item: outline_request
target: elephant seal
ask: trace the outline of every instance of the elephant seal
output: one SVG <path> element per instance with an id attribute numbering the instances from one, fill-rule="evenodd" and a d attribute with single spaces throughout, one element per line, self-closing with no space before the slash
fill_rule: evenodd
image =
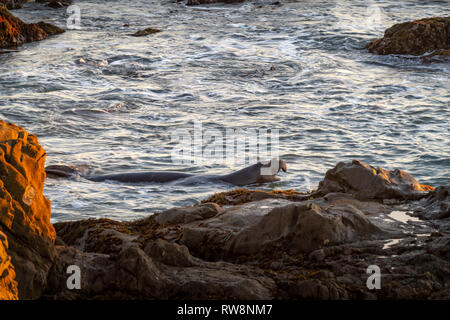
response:
<path id="1" fill-rule="evenodd" d="M 180 180 L 185 184 L 197 183 L 202 180 L 223 182 L 239 186 L 242 186 L 251 184 L 277 181 L 281 179 L 276 176 L 280 170 L 287 171 L 286 163 L 282 160 L 274 159 L 266 163 L 260 162 L 237 171 L 226 175 L 198 175 L 179 172 L 167 172 L 161 171 L 147 172 L 125 173 L 102 175 L 91 175 L 93 176 L 84 175 L 74 167 L 61 165 L 52 165 L 45 168 L 46 172 L 49 176 L 66 177 L 70 177 L 78 174 L 84 178 L 93 181 L 115 181 L 127 183 L 162 183 Z"/>

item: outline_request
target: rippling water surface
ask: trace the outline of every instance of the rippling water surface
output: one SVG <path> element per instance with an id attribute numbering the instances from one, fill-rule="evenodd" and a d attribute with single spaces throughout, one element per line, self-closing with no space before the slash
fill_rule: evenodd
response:
<path id="1" fill-rule="evenodd" d="M 278 129 L 280 133 L 280 155 L 288 164 L 289 170 L 279 182 L 257 188 L 293 188 L 302 192 L 315 188 L 326 172 L 338 162 L 356 158 L 373 165 L 408 170 L 421 182 L 436 186 L 449 182 L 450 154 L 450 65 L 448 61 L 422 63 L 416 57 L 374 56 L 363 49 L 364 45 L 394 23 L 427 17 L 449 15 L 449 1 L 374 1 L 383 14 L 376 24 L 371 24 L 367 1 L 284 1 L 282 5 L 259 2 L 230 5 L 187 7 L 181 3 L 158 1 L 92 1 L 74 2 L 81 7 L 81 30 L 72 30 L 44 41 L 25 45 L 16 52 L 0 55 L 0 117 L 22 126 L 38 136 L 47 153 L 47 164 L 74 164 L 96 174 L 116 172 L 147 170 L 177 170 L 196 173 L 217 173 L 235 170 L 236 166 L 224 163 L 205 165 L 177 165 L 171 162 L 171 133 L 178 128 L 193 129 L 193 121 L 201 121 L 205 129 Z M 45 193 L 52 202 L 52 216 L 55 221 L 102 217 L 124 220 L 137 218 L 170 207 L 197 203 L 212 193 L 233 188 L 226 185 L 133 185 L 114 183 L 98 183 L 79 178 L 74 180 L 47 179 Z M 30 3 L 26 8 L 13 13 L 26 21 L 47 20 L 65 28 L 66 12 Z M 143 38 L 131 37 L 127 34 L 150 26 L 163 31 Z"/>

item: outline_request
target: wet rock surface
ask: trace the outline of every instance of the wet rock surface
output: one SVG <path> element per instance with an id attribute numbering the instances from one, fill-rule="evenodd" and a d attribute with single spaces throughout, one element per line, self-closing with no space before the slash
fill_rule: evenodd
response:
<path id="1" fill-rule="evenodd" d="M 370 52 L 383 55 L 390 54 L 422 55 L 426 53 L 433 55 L 450 55 L 450 17 L 435 17 L 397 24 L 396 24 L 385 31 L 384 37 L 373 41 L 367 44 L 366 47 Z"/>
<path id="2" fill-rule="evenodd" d="M 0 4 L 0 49 L 17 47 L 28 42 L 39 41 L 48 38 L 49 36 L 59 34 L 65 32 L 61 28 L 45 22 L 31 23 L 27 24 L 18 18 L 12 15 L 5 6 Z"/>
<path id="3" fill-rule="evenodd" d="M 68 299 L 449 299 L 450 245 L 448 206 L 448 187 L 424 187 L 406 172 L 372 167 L 359 161 L 338 164 L 328 172 L 316 191 L 304 195 L 293 190 L 265 192 L 256 190 L 239 189 L 215 195 L 195 206 L 170 209 L 136 221 L 122 222 L 106 219 L 91 219 L 50 225 L 50 204 L 42 194 L 45 153 L 36 138 L 20 127 L 0 122 L 0 161 L 2 210 L 0 216 L 0 296 L 6 299 L 23 298 Z M 367 267 L 377 265 L 381 272 L 381 288 L 372 290 L 367 287 Z M 81 271 L 80 289 L 69 291 L 67 268 L 74 265 Z"/>

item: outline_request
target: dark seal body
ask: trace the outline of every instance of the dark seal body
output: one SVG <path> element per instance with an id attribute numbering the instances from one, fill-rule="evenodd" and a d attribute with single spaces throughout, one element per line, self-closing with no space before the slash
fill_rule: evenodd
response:
<path id="1" fill-rule="evenodd" d="M 229 183 L 234 185 L 241 186 L 258 183 L 270 182 L 280 180 L 276 175 L 280 170 L 287 171 L 286 163 L 280 159 L 276 164 L 271 161 L 266 164 L 260 162 L 237 171 L 226 175 L 197 175 L 179 172 L 168 172 L 158 171 L 146 172 L 124 173 L 101 175 L 83 175 L 75 167 L 58 165 L 54 166 L 48 166 L 46 169 L 47 174 L 60 177 L 69 177 L 77 174 L 91 181 L 116 181 L 126 183 L 163 183 L 180 180 L 187 184 L 197 183 L 203 180 Z M 264 167 L 267 170 L 263 171 Z"/>

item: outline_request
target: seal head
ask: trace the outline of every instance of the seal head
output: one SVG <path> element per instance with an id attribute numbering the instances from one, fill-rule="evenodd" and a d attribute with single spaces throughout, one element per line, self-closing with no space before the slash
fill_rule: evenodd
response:
<path id="1" fill-rule="evenodd" d="M 228 183 L 234 184 L 235 185 L 242 186 L 251 184 L 278 181 L 281 179 L 276 176 L 280 170 L 287 171 L 287 164 L 282 160 L 274 159 L 265 163 L 259 162 L 255 164 L 245 168 L 237 171 L 228 175 L 221 176 L 219 179 Z"/>

